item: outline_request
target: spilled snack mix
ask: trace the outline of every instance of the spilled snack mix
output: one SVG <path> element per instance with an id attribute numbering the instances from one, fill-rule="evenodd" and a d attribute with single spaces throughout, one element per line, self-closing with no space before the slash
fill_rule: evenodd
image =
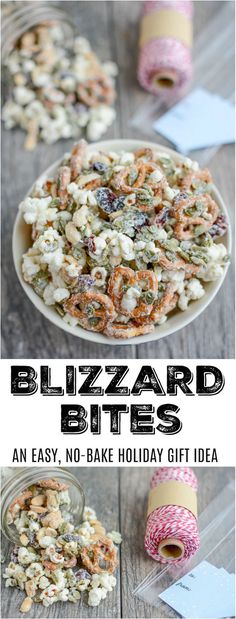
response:
<path id="1" fill-rule="evenodd" d="M 28 612 L 34 602 L 41 603 L 46 607 L 56 602 L 77 602 L 81 597 L 85 597 L 89 606 L 97 606 L 116 585 L 116 579 L 113 574 L 118 564 L 116 544 L 122 543 L 120 533 L 113 531 L 107 534 L 103 525 L 99 522 L 93 509 L 85 507 L 82 524 L 76 525 L 70 512 L 70 499 L 68 491 L 69 486 L 54 479 L 43 479 L 27 489 L 12 502 L 8 512 L 8 524 L 15 527 L 20 537 L 20 547 L 16 546 L 12 549 L 10 562 L 7 567 L 3 576 L 6 580 L 6 587 L 16 587 L 21 589 L 25 596 L 20 609 L 23 613 Z"/>
<path id="2" fill-rule="evenodd" d="M 212 195 L 212 179 L 208 170 L 200 170 L 197 163 L 187 158 L 183 161 L 176 162 L 169 155 L 146 148 L 132 152 L 114 152 L 88 151 L 85 140 L 81 140 L 64 159 L 53 178 L 43 178 L 37 182 L 31 195 L 24 200 L 19 207 L 26 223 L 32 225 L 32 245 L 24 255 L 22 267 L 24 278 L 47 305 L 54 306 L 64 320 L 72 326 L 79 325 L 85 329 L 117 338 L 128 338 L 153 331 L 155 326 L 165 322 L 172 311 L 187 310 L 189 302 L 199 299 L 205 294 L 204 283 L 221 277 L 228 258 L 224 244 L 218 242 L 220 237 L 227 232 L 227 223 Z"/>
<path id="3" fill-rule="evenodd" d="M 114 77 L 117 73 L 117 66 L 112 62 L 100 63 L 97 56 L 92 51 L 88 40 L 82 37 L 76 37 L 69 48 L 65 48 L 63 28 L 59 23 L 49 24 L 44 23 L 23 34 L 6 60 L 5 65 L 11 77 L 11 94 L 3 107 L 2 116 L 6 128 L 11 129 L 18 126 L 28 133 L 24 144 L 27 150 L 33 150 L 40 139 L 49 144 L 63 138 L 77 138 L 85 128 L 89 140 L 98 140 L 112 123 L 115 117 L 115 112 L 112 106 L 115 98 Z"/>

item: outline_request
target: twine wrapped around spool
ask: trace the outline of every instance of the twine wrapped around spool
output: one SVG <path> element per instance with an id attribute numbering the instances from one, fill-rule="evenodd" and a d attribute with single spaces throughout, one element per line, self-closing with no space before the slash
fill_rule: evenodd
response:
<path id="1" fill-rule="evenodd" d="M 190 80 L 192 75 L 192 57 L 191 53 L 192 39 L 192 26 L 193 4 L 191 0 L 145 0 L 143 7 L 143 14 L 141 22 L 139 46 L 140 44 L 140 51 L 138 65 L 138 80 L 143 88 L 167 101 L 173 99 L 177 99 L 183 95 Z"/>
<path id="2" fill-rule="evenodd" d="M 197 480 L 193 471 L 187 467 L 164 467 L 156 470 L 151 480 L 149 497 L 147 522 L 145 538 L 145 549 L 152 558 L 162 563 L 183 563 L 196 553 L 200 544 L 199 534 L 197 520 Z"/>

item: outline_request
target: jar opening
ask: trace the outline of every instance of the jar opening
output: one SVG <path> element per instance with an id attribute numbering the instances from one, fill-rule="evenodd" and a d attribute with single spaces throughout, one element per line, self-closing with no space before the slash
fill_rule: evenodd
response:
<path id="1" fill-rule="evenodd" d="M 21 497 L 22 493 L 28 489 L 37 488 L 37 482 L 44 480 L 52 480 L 68 485 L 68 492 L 70 500 L 70 504 L 68 507 L 68 511 L 76 523 L 80 523 L 83 515 L 85 500 L 83 489 L 76 477 L 66 469 L 57 467 L 35 467 L 31 468 L 25 468 L 18 470 L 7 480 L 3 483 L 2 490 L 1 513 L 1 527 L 4 534 L 12 543 L 19 544 L 20 536 L 14 524 L 14 520 L 12 521 L 10 509 L 17 497 Z"/>

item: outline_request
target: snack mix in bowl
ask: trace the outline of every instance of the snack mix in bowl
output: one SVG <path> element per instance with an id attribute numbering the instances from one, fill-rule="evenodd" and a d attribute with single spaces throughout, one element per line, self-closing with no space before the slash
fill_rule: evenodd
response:
<path id="1" fill-rule="evenodd" d="M 104 152 L 88 149 L 85 141 L 81 139 L 64 158 L 53 178 L 44 178 L 37 182 L 31 195 L 20 204 L 20 210 L 26 223 L 32 225 L 32 244 L 23 257 L 23 277 L 47 305 L 54 306 L 64 321 L 73 326 L 79 325 L 86 330 L 99 332 L 114 338 L 129 338 L 152 332 L 154 328 L 167 320 L 173 311 L 186 311 L 189 303 L 201 298 L 205 293 L 205 283 L 221 278 L 228 258 L 226 247 L 218 239 L 227 232 L 227 222 L 214 198 L 213 182 L 208 169 L 200 170 L 198 164 L 187 158 L 176 161 L 168 154 L 146 148 L 130 152 Z"/>

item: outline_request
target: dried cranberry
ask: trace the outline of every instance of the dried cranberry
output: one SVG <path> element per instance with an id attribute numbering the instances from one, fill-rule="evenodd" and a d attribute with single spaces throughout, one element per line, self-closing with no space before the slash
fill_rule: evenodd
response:
<path id="1" fill-rule="evenodd" d="M 99 206 L 103 211 L 107 213 L 111 213 L 115 210 L 117 210 L 117 208 L 113 209 L 113 204 L 117 197 L 109 188 L 106 188 L 102 187 L 97 190 L 96 195 L 97 201 Z"/>
<path id="2" fill-rule="evenodd" d="M 80 537 L 80 536 L 74 534 L 68 533 L 67 533 L 63 535 L 63 539 L 67 542 L 79 541 Z"/>
<path id="3" fill-rule="evenodd" d="M 174 204 L 178 204 L 179 202 L 188 198 L 189 198 L 189 195 L 185 192 L 181 192 L 177 194 L 174 199 Z"/>
<path id="4" fill-rule="evenodd" d="M 45 513 L 40 513 L 42 514 L 37 514 L 37 520 L 42 521 L 44 519 L 45 515 Z"/>
<path id="5" fill-rule="evenodd" d="M 83 292 L 87 290 L 92 286 L 95 285 L 96 281 L 95 278 L 94 278 L 89 275 L 83 274 L 85 275 L 79 275 L 78 280 L 78 286 L 81 292 Z"/>
<path id="6" fill-rule="evenodd" d="M 78 102 L 74 107 L 75 111 L 79 114 L 78 115 L 85 113 L 87 110 L 88 109 L 86 105 L 82 103 Z"/>
<path id="7" fill-rule="evenodd" d="M 18 552 L 19 548 L 16 546 L 14 546 L 11 552 L 10 557 L 10 561 L 14 563 L 18 563 Z"/>
<path id="8" fill-rule="evenodd" d="M 112 212 L 123 209 L 125 205 L 125 200 L 126 196 L 118 196 L 120 197 L 116 197 L 112 204 Z"/>
<path id="9" fill-rule="evenodd" d="M 93 169 L 99 173 L 103 174 L 104 173 L 107 171 L 108 167 L 107 165 L 101 162 L 94 162 L 93 167 Z"/>
<path id="10" fill-rule="evenodd" d="M 136 230 L 140 230 L 144 225 L 148 225 L 149 221 L 149 218 L 147 214 L 142 212 L 136 212 L 134 218 L 133 222 L 133 226 Z"/>
<path id="11" fill-rule="evenodd" d="M 34 533 L 30 531 L 27 532 L 27 538 L 28 536 L 30 546 L 35 547 L 37 547 L 38 544 L 37 543 L 36 537 L 35 533 Z"/>
<path id="12" fill-rule="evenodd" d="M 224 235 L 227 229 L 227 222 L 225 217 L 222 213 L 222 215 L 219 215 L 216 220 L 212 227 L 209 229 L 209 233 L 212 237 L 213 239 Z"/>
<path id="13" fill-rule="evenodd" d="M 95 237 L 96 236 L 92 235 L 89 237 L 84 237 L 83 241 L 85 246 L 86 248 L 87 246 L 88 251 L 93 252 L 95 252 L 96 248 Z"/>
<path id="14" fill-rule="evenodd" d="M 74 573 L 75 576 L 78 581 L 84 580 L 86 579 L 91 580 L 92 577 L 90 573 L 83 569 L 80 569 Z"/>
<path id="15" fill-rule="evenodd" d="M 72 78 L 74 77 L 73 73 L 70 72 L 66 70 L 62 70 L 60 73 L 60 77 L 61 79 L 65 79 L 69 77 L 69 78 L 73 77 Z"/>
<path id="16" fill-rule="evenodd" d="M 169 216 L 170 211 L 169 207 L 165 206 L 167 207 L 163 207 L 158 213 L 155 218 L 155 223 L 158 227 L 162 227 L 167 220 Z"/>

